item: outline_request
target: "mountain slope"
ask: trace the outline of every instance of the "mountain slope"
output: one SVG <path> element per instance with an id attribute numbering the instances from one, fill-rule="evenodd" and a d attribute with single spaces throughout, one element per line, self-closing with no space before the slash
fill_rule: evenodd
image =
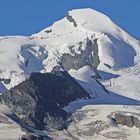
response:
<path id="1" fill-rule="evenodd" d="M 0 99 L 2 103 L 6 104 L 18 118 L 22 120 L 23 123 L 27 124 L 32 127 L 41 130 L 47 130 L 48 128 L 52 128 L 60 130 L 65 128 L 67 127 L 67 123 L 66 123 L 69 116 L 68 113 L 63 110 L 63 108 L 73 101 L 80 99 L 86 99 L 90 98 L 89 94 L 66 72 L 60 71 L 45 74 L 37 73 L 32 73 L 29 79 L 23 82 L 9 91 L 5 93 L 2 94 Z"/>
<path id="2" fill-rule="evenodd" d="M 5 85 L 9 88 L 16 85 L 22 81 L 32 72 L 48 72 L 52 71 L 56 67 L 61 67 L 60 63 L 67 71 L 71 69 L 77 69 L 81 68 L 86 65 L 92 66 L 96 68 L 99 64 L 102 65 L 106 64 L 111 67 L 116 68 L 124 68 L 129 66 L 133 66 L 134 64 L 138 63 L 139 57 L 139 46 L 140 42 L 129 35 L 115 24 L 106 16 L 94 10 L 90 9 L 79 9 L 70 11 L 65 18 L 59 21 L 55 22 L 52 26 L 47 28 L 40 32 L 29 37 L 12 36 L 4 37 L 0 37 L 0 78 L 11 79 L 10 86 Z M 82 61 L 81 58 L 85 58 Z M 73 63 L 74 59 L 76 61 Z"/>
<path id="3" fill-rule="evenodd" d="M 45 29 L 40 32 L 28 37 L 18 36 L 10 36 L 0 37 L 0 93 L 1 93 L 14 87 L 30 77 L 31 73 L 35 72 L 39 72 L 43 73 L 59 71 L 67 71 L 89 94 L 92 99 L 86 99 L 74 100 L 68 104 L 63 109 L 68 113 L 73 113 L 74 117 L 80 111 L 84 116 L 81 121 L 75 122 L 76 120 L 72 122 L 67 130 L 55 132 L 50 132 L 50 136 L 56 139 L 63 139 L 63 137 L 69 139 L 100 139 L 127 139 L 131 140 L 133 136 L 132 132 L 140 128 L 134 125 L 130 128 L 126 125 L 122 126 L 111 121 L 115 118 L 111 115 L 114 114 L 113 109 L 115 108 L 115 114 L 122 112 L 123 120 L 126 120 L 124 114 L 131 116 L 138 119 L 137 123 L 140 118 L 139 114 L 140 96 L 140 90 L 139 86 L 140 82 L 140 41 L 131 36 L 117 25 L 107 16 L 92 9 L 76 9 L 68 12 L 64 18 L 56 22 L 51 26 Z M 95 129 L 91 128 L 91 124 L 95 126 L 99 124 L 94 134 L 93 132 Z M 88 124 L 88 119 L 94 116 L 93 122 Z M 78 126 L 79 133 L 73 133 Z M 106 111 L 105 115 L 101 114 L 102 109 Z M 90 130 L 90 132 L 84 131 L 84 127 Z M 106 120 L 106 116 L 111 116 L 111 119 Z M 95 116 L 91 108 L 95 108 Z M 79 129 L 82 125 L 83 130 Z M 127 129 L 130 134 L 126 133 Z M 118 128 L 122 129 L 118 132 Z M 134 119 L 131 120 L 133 123 Z M 83 113 L 87 112 L 87 114 Z M 88 133 L 88 135 L 84 135 Z"/>

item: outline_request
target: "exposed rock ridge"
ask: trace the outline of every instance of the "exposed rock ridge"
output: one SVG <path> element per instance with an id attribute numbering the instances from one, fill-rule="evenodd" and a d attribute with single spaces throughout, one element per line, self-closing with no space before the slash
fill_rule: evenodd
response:
<path id="1" fill-rule="evenodd" d="M 64 71 L 56 71 L 52 73 L 43 74 L 39 73 L 32 73 L 30 78 L 13 88 L 9 91 L 3 94 L 1 97 L 2 102 L 8 106 L 12 111 L 15 115 L 16 115 L 25 123 L 37 129 L 43 130 L 48 128 L 48 127 L 56 129 L 62 129 L 66 127 L 69 119 L 69 114 L 62 109 L 63 107 L 68 105 L 70 102 L 83 98 L 90 98 L 89 94 L 66 72 Z"/>

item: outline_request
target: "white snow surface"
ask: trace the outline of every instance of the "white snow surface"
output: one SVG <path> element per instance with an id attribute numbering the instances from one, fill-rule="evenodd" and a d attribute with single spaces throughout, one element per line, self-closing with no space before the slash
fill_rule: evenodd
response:
<path id="1" fill-rule="evenodd" d="M 135 106 L 109 105 L 87 105 L 89 106 L 85 106 L 81 109 L 74 113 L 74 120 L 70 125 L 67 130 L 64 130 L 60 132 L 59 131 L 55 131 L 52 133 L 53 137 L 53 139 L 58 140 L 69 140 L 73 139 L 80 140 L 134 140 L 132 139 L 138 140 L 140 139 L 139 128 L 134 127 L 136 126 L 130 127 L 128 127 L 124 125 L 117 125 L 111 121 L 110 117 L 114 118 L 114 114 L 119 114 L 117 113 L 123 114 L 127 116 L 131 116 L 132 115 L 139 118 L 140 113 L 140 109 L 139 106 Z"/>
<path id="2" fill-rule="evenodd" d="M 12 114 L 12 113 L 9 109 L 9 108 L 4 105 L 1 105 L 0 103 L 0 140 L 17 140 L 23 135 L 25 135 L 25 132 L 21 130 L 20 126 L 15 122 L 8 117 L 6 116 Z"/>
<path id="3" fill-rule="evenodd" d="M 72 69 L 68 71 L 71 76 L 75 78 L 80 85 L 85 88 L 86 91 L 90 93 L 92 99 L 88 100 L 79 100 L 72 103 L 63 109 L 67 110 L 65 111 L 74 112 L 79 111 L 79 109 L 84 110 L 85 108 L 90 111 L 91 107 L 101 114 L 96 117 L 100 120 L 104 120 L 106 115 L 111 113 L 113 111 L 117 111 L 126 110 L 122 106 L 129 106 L 130 110 L 128 111 L 133 112 L 139 113 L 140 97 L 140 41 L 131 36 L 117 25 L 108 17 L 103 14 L 92 9 L 80 9 L 69 11 L 67 16 L 60 20 L 56 22 L 51 26 L 29 37 L 19 36 L 8 36 L 0 37 L 0 79 L 10 79 L 12 80 L 9 84 L 5 84 L 2 80 L 0 82 L 0 93 L 1 93 L 25 80 L 33 72 L 42 72 L 44 73 L 52 71 L 54 67 L 61 63 L 61 56 L 64 54 L 70 54 L 76 58 L 74 54 L 81 54 L 86 48 L 86 42 L 87 38 L 95 43 L 95 40 L 97 40 L 97 51 L 100 62 L 98 66 L 94 69 L 90 66 L 86 65 L 77 70 L 76 69 Z M 127 140 L 133 140 L 131 139 L 139 140 L 140 138 L 137 132 L 137 128 L 129 128 L 122 126 L 124 127 L 112 128 L 112 130 L 117 131 L 121 130 L 130 134 Z M 108 139 L 101 135 L 99 136 L 95 135 L 91 137 L 77 137 L 81 140 L 86 140 L 90 139 L 99 140 L 104 140 Z M 92 117 L 92 112 L 94 116 L 94 112 L 91 111 L 91 116 L 86 115 L 87 118 L 83 119 L 84 123 L 77 126 L 84 128 L 84 124 L 88 122 Z M 102 79 L 95 80 L 96 73 L 95 70 L 96 68 Z M 74 46 L 73 49 L 74 53 L 72 54 L 70 50 L 70 46 Z M 82 46 L 78 47 L 80 42 L 82 42 Z M 102 85 L 108 90 L 108 92 L 104 89 Z M 77 127 L 74 125 L 73 129 Z M 92 65 L 95 67 L 95 64 Z M 87 121 L 88 116 L 89 118 Z"/>

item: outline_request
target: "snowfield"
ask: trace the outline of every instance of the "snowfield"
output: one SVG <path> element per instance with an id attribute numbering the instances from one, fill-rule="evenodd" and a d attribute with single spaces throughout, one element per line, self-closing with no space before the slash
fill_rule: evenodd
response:
<path id="1" fill-rule="evenodd" d="M 67 130 L 60 132 L 53 132 L 49 134 L 56 140 L 68 139 L 83 140 L 116 140 L 114 139 L 123 140 L 140 140 L 139 128 L 113 124 L 107 116 L 112 115 L 114 113 L 123 113 L 121 114 L 136 116 L 140 121 L 140 45 L 140 41 L 131 36 L 117 25 L 107 16 L 92 9 L 79 9 L 70 11 L 68 13 L 62 20 L 56 22 L 51 26 L 45 29 L 40 32 L 28 37 L 18 36 L 8 36 L 0 37 L 0 93 L 10 89 L 26 79 L 33 72 L 39 72 L 43 73 L 50 72 L 57 69 L 65 69 L 71 76 L 75 78 L 80 85 L 91 95 L 92 99 L 88 100 L 80 100 L 73 102 L 64 108 L 67 112 L 71 112 L 75 115 L 81 113 L 82 115 L 80 119 L 76 118 L 74 120 Z M 0 126 L 0 136 L 5 135 L 5 126 Z M 8 127 L 7 131 L 14 134 L 14 132 L 10 132 Z M 95 124 L 96 128 L 93 128 Z"/>
<path id="2" fill-rule="evenodd" d="M 65 139 L 72 140 L 70 139 L 79 140 L 116 140 L 114 139 L 121 140 L 132 140 L 134 139 L 139 140 L 140 138 L 140 132 L 138 127 L 137 129 L 134 125 L 132 128 L 124 125 L 115 125 L 117 124 L 111 120 L 114 118 L 114 114 L 118 114 L 120 113 L 125 115 L 128 116 L 133 114 L 135 117 L 139 117 L 140 113 L 139 106 L 129 106 L 123 105 L 125 106 L 119 105 L 87 105 L 89 106 L 84 106 L 84 107 L 73 114 L 74 121 L 70 125 L 68 129 L 60 132 L 58 131 L 59 132 L 54 131 L 52 134 L 54 139 L 57 140 L 67 140 Z"/>

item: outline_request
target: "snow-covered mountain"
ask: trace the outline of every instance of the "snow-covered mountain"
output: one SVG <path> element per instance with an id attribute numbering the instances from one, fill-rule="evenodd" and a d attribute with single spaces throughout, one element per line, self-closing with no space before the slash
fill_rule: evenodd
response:
<path id="1" fill-rule="evenodd" d="M 103 120 L 110 115 L 113 120 L 113 114 L 120 113 L 127 114 L 140 119 L 139 111 L 140 100 L 139 102 L 140 94 L 140 41 L 131 36 L 117 25 L 108 17 L 103 14 L 92 9 L 80 9 L 69 11 L 64 18 L 56 22 L 51 26 L 45 29 L 40 32 L 28 37 L 22 36 L 4 36 L 0 37 L 0 94 L 14 87 L 29 77 L 31 73 L 36 72 L 46 73 L 49 72 L 65 70 L 90 94 L 91 99 L 86 99 L 75 101 L 64 107 L 64 110 L 68 112 L 74 112 L 74 116 L 80 112 L 84 117 L 78 121 L 73 122 L 70 126 L 69 129 L 62 132 L 55 132 L 50 134 L 55 139 L 72 139 L 76 138 L 81 140 L 86 139 L 96 139 L 100 140 L 109 139 L 127 139 L 131 140 L 133 136 L 131 133 L 137 129 L 135 125 L 131 128 L 127 128 L 127 126 L 117 126 L 108 122 L 110 120 Z M 90 130 L 89 135 L 84 135 L 86 130 L 90 128 L 89 125 L 96 125 L 92 123 L 97 121 L 103 121 L 100 125 L 105 129 L 98 128 L 98 132 L 92 133 L 95 129 Z M 105 110 L 105 114 L 101 113 L 102 109 Z M 91 119 L 92 114 L 95 119 Z M 78 129 L 77 134 L 75 129 Z M 138 139 L 140 138 L 137 132 Z M 80 127 L 84 128 L 82 131 Z M 106 124 L 104 127 L 102 124 Z"/>
<path id="2" fill-rule="evenodd" d="M 106 16 L 92 9 L 81 9 L 79 10 L 73 10 L 68 13 L 65 18 L 59 21 L 55 22 L 52 26 L 47 28 L 40 32 L 31 36 L 32 37 L 12 36 L 0 37 L 0 78 L 11 79 L 10 88 L 16 85 L 22 81 L 32 72 L 49 72 L 53 70 L 56 66 L 60 66 L 60 63 L 66 70 L 75 69 L 79 69 L 86 65 L 95 67 L 96 69 L 98 65 L 106 65 L 116 69 L 129 67 L 134 65 L 138 63 L 139 59 L 139 41 L 135 39 L 120 28 L 115 24 Z"/>

